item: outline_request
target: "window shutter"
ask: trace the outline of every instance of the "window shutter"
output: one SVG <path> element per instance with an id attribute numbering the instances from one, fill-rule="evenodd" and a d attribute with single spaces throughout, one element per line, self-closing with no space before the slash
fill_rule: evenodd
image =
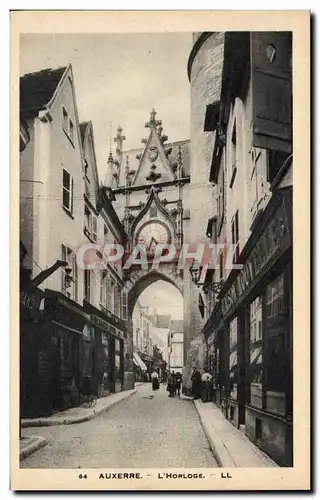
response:
<path id="1" fill-rule="evenodd" d="M 292 44 L 292 34 L 288 32 L 251 32 L 251 68 L 253 115 L 253 146 L 291 153 L 292 149 L 292 71 L 291 66 Z"/>
<path id="2" fill-rule="evenodd" d="M 92 217 L 92 238 L 96 243 L 97 239 L 97 217 L 93 216 Z"/>
<path id="3" fill-rule="evenodd" d="M 122 292 L 122 318 L 123 320 L 127 320 L 128 308 L 128 301 L 127 292 L 128 291 L 124 290 Z"/>
<path id="4" fill-rule="evenodd" d="M 70 195 L 70 210 L 72 214 L 73 212 L 74 195 L 74 181 L 72 176 L 71 179 L 71 187 L 70 192 L 71 190 Z"/>

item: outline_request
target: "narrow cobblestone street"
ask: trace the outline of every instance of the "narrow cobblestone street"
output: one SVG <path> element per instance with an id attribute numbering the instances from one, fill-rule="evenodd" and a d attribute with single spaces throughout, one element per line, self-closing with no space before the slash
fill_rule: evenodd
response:
<path id="1" fill-rule="evenodd" d="M 147 384 L 139 387 L 137 393 L 113 407 L 109 411 L 87 422 L 71 425 L 23 429 L 23 436 L 40 435 L 50 439 L 49 444 L 21 462 L 21 468 L 129 468 L 188 467 L 197 468 L 217 466 L 202 428 L 192 401 L 169 397 L 163 384 L 152 399 L 151 385 Z"/>

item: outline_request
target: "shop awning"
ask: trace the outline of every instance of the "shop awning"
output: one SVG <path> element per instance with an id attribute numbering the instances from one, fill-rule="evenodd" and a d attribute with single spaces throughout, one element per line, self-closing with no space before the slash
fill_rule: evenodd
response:
<path id="1" fill-rule="evenodd" d="M 133 360 L 134 364 L 142 370 L 145 371 L 147 371 L 147 367 L 143 361 L 141 359 L 138 354 L 134 352 L 133 355 Z"/>

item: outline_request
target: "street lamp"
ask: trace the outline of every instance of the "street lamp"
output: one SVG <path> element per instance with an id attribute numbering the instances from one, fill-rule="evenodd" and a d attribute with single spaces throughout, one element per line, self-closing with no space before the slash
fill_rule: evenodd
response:
<path id="1" fill-rule="evenodd" d="M 195 267 L 193 263 L 189 269 L 189 271 L 191 276 L 191 280 L 197 285 L 198 285 L 201 275 L 202 271 L 202 266 L 196 267 Z"/>

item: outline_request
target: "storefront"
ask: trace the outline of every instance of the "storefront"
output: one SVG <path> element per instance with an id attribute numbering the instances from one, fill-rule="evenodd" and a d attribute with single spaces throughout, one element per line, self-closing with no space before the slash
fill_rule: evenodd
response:
<path id="1" fill-rule="evenodd" d="M 38 384 L 38 355 L 41 327 L 41 315 L 40 306 L 44 296 L 42 291 L 36 287 L 30 286 L 20 291 L 20 385 L 20 413 L 22 418 L 28 418 L 37 415 L 39 411 Z"/>
<path id="2" fill-rule="evenodd" d="M 46 289 L 41 340 L 41 348 L 39 352 L 39 360 L 40 364 L 39 377 L 41 384 L 41 396 L 45 410 L 47 414 L 79 405 L 83 382 L 80 369 L 82 361 L 82 342 L 84 329 L 90 318 L 83 310 L 80 305 L 58 292 Z"/>
<path id="3" fill-rule="evenodd" d="M 213 312 L 211 319 L 211 332 L 208 338 L 208 343 L 211 347 L 212 365 L 215 383 L 214 400 L 221 408 L 225 415 L 235 426 L 243 428 L 250 439 L 281 465 L 292 466 L 292 291 L 292 191 L 290 187 L 275 192 L 241 254 L 242 269 L 231 272 L 218 296 L 219 301 Z"/>
<path id="4" fill-rule="evenodd" d="M 94 382 L 95 394 L 99 397 L 107 396 L 110 393 L 120 392 L 123 388 L 124 356 L 124 335 L 125 327 L 122 321 L 112 315 L 108 316 L 91 305 L 86 303 L 85 307 L 86 311 L 90 313 L 90 321 L 92 333 L 92 337 L 94 337 L 94 345 L 92 352 L 94 362 L 92 376 Z"/>
<path id="5" fill-rule="evenodd" d="M 138 353 L 134 352 L 133 351 L 133 356 L 134 372 L 135 382 L 144 382 L 145 380 L 145 376 L 148 370 L 148 369 L 145 363 L 143 362 Z"/>

